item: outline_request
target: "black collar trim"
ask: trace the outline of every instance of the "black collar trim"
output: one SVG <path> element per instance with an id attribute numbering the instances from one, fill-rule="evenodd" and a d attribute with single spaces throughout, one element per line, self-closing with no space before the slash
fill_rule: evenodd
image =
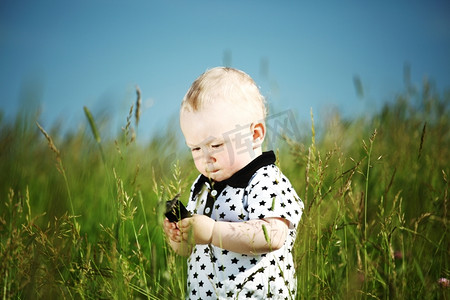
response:
<path id="1" fill-rule="evenodd" d="M 275 163 L 276 159 L 275 155 L 273 151 L 268 151 L 263 153 L 250 162 L 250 163 L 227 179 L 223 181 L 219 182 L 211 182 L 205 175 L 201 175 L 194 187 L 193 194 L 196 195 L 202 188 L 205 183 L 210 183 L 213 189 L 217 190 L 218 194 L 228 185 L 235 188 L 245 188 L 257 170 L 261 168 Z"/>

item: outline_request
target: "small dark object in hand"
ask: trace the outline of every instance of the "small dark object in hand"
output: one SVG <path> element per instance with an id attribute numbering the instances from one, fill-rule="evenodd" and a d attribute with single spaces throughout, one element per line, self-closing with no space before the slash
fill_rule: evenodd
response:
<path id="1" fill-rule="evenodd" d="M 174 199 L 170 200 L 166 202 L 166 211 L 165 215 L 171 223 L 172 222 L 178 222 L 178 221 L 191 216 L 191 215 L 187 210 L 181 201 L 179 201 L 179 194 L 177 194 Z"/>

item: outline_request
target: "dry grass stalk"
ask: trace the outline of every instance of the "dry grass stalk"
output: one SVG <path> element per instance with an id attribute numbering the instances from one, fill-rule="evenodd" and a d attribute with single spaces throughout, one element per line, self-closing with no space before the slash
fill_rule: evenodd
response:
<path id="1" fill-rule="evenodd" d="M 137 98 L 136 102 L 135 119 L 135 124 L 137 128 L 140 118 L 141 111 L 140 113 L 141 105 L 141 91 L 139 87 L 140 86 L 136 86 L 136 90 Z"/>
<path id="2" fill-rule="evenodd" d="M 419 148 L 418 159 L 420 159 L 422 152 L 424 140 L 426 132 L 426 130 L 427 122 L 425 122 L 423 127 L 421 137 L 420 144 Z"/>

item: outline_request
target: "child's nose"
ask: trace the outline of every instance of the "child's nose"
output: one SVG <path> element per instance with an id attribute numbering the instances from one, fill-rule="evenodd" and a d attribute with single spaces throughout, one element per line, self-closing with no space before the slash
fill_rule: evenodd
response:
<path id="1" fill-rule="evenodd" d="M 210 163 L 215 162 L 215 159 L 212 152 L 208 149 L 204 149 L 203 152 L 203 156 L 206 163 Z"/>

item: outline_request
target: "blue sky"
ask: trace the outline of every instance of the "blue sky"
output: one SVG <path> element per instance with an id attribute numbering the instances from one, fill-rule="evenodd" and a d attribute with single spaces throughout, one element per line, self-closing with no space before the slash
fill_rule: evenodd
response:
<path id="1" fill-rule="evenodd" d="M 440 90 L 450 88 L 450 5 L 448 1 L 320 1 L 151 1 L 135 0 L 25 1 L 1 0 L 0 7 L 0 108 L 7 118 L 13 118 L 18 109 L 29 104 L 23 101 L 26 89 L 33 89 L 32 98 L 40 103 L 42 111 L 39 121 L 48 128 L 58 120 L 63 120 L 63 128 L 75 130 L 85 121 L 83 106 L 88 106 L 95 115 L 109 115 L 113 121 L 112 126 L 123 126 L 129 109 L 135 100 L 135 85 L 140 86 L 143 98 L 143 110 L 138 134 L 145 137 L 167 126 L 169 121 L 175 123 L 180 102 L 192 81 L 205 70 L 228 62 L 232 66 L 243 70 L 253 77 L 271 104 L 272 113 L 292 108 L 300 122 L 309 120 L 310 107 L 319 118 L 326 118 L 323 112 L 337 107 L 345 116 L 359 115 L 379 109 L 384 101 L 391 99 L 404 88 L 403 71 L 405 63 L 410 64 L 412 83 L 420 85 L 424 77 L 432 78 Z M 364 100 L 357 97 L 353 83 L 355 74 L 361 78 L 365 93 Z"/>

